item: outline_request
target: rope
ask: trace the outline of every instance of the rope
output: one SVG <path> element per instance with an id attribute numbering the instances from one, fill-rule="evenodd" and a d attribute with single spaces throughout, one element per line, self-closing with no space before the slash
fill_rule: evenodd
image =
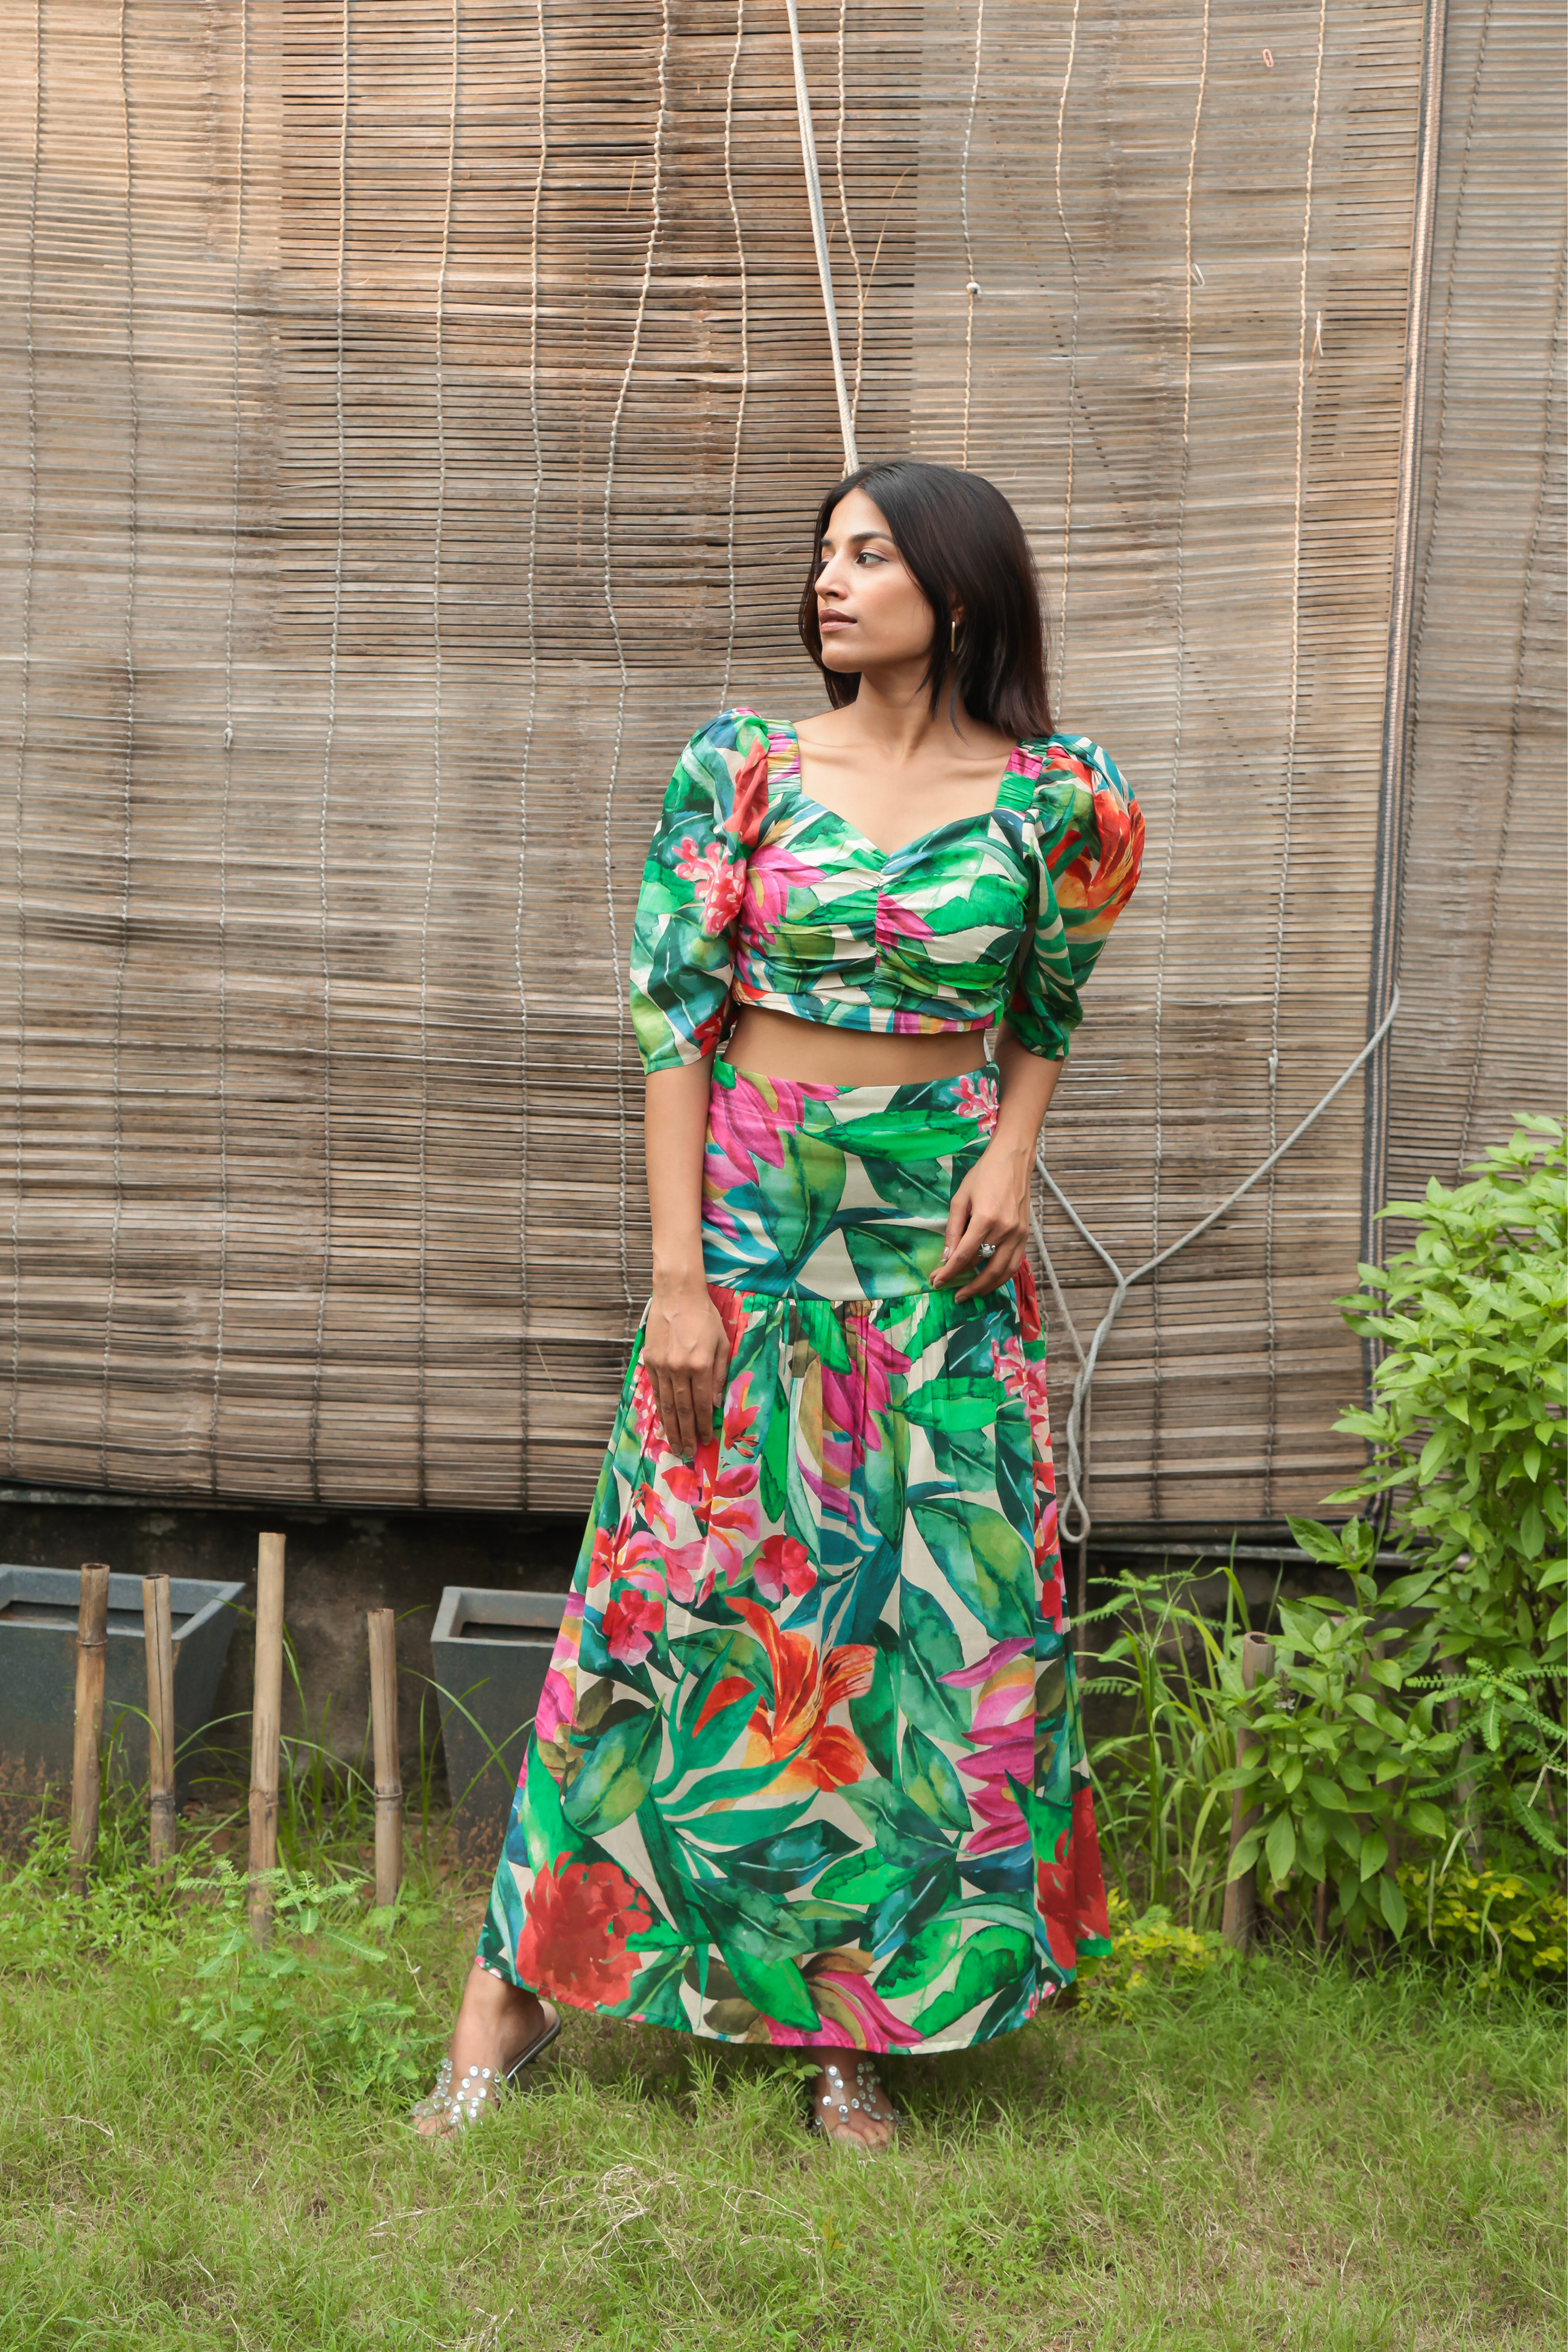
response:
<path id="1" fill-rule="evenodd" d="M 723 677 L 719 698 L 720 709 L 728 707 L 737 623 L 737 598 L 735 556 L 735 525 L 742 432 L 750 379 L 749 316 L 749 287 L 745 251 L 732 175 L 732 139 L 734 90 L 743 39 L 745 0 L 737 0 L 735 31 L 726 88 L 724 127 L 724 175 L 739 271 L 741 357 L 741 376 L 732 446 L 727 513 L 727 541 L 728 624 Z"/>
<path id="2" fill-rule="evenodd" d="M 420 1070 L 418 1287 L 416 1378 L 416 1498 L 422 1508 L 426 1499 L 428 1192 L 427 1187 L 429 1087 L 427 1036 L 429 929 L 442 801 L 443 704 L 443 654 L 441 623 L 441 583 L 447 486 L 447 456 L 444 396 L 444 336 L 446 289 L 450 253 L 460 71 L 460 0 L 452 0 L 448 149 L 441 246 L 435 309 L 435 415 L 437 453 L 437 487 L 433 538 L 431 590 L 433 646 L 432 803 L 420 935 L 419 1000 Z"/>
<path id="3" fill-rule="evenodd" d="M 1179 803 L 1179 782 L 1183 739 L 1186 653 L 1184 627 L 1184 529 L 1189 484 L 1193 333 L 1193 206 L 1196 156 L 1208 68 L 1210 5 L 1204 0 L 1200 67 L 1190 141 L 1184 209 L 1184 321 L 1181 462 L 1175 538 L 1175 686 L 1170 795 L 1165 827 L 1165 859 L 1161 891 L 1153 1024 L 1154 1126 L 1151 1227 L 1152 1248 L 1159 1251 L 1163 1150 L 1163 1025 L 1170 904 Z M 1161 1288 L 1157 1279 L 1152 1285 L 1153 1375 L 1152 1451 L 1152 1501 L 1154 1518 L 1162 1517 L 1160 1465 L 1163 1444 L 1163 1392 Z"/>
<path id="4" fill-rule="evenodd" d="M 248 0 L 240 0 L 239 115 L 237 144 L 235 251 L 231 313 L 234 424 L 229 563 L 225 629 L 225 713 L 219 848 L 218 969 L 219 1265 L 208 1445 L 210 1490 L 216 1495 L 219 1488 L 218 1444 L 221 1389 L 225 1352 L 230 1206 L 228 1146 L 226 929 L 227 926 L 228 835 L 233 775 L 233 655 L 240 518 L 242 436 L 241 362 L 241 302 L 248 88 Z"/>
<path id="5" fill-rule="evenodd" d="M 132 774 L 136 703 L 133 631 L 139 546 L 139 398 L 136 372 L 134 244 L 131 111 L 128 79 L 126 0 L 120 0 L 118 50 L 121 103 L 126 293 L 126 350 L 130 399 L 128 554 L 123 655 L 126 686 L 122 793 L 121 888 L 118 919 L 119 951 L 114 984 L 111 1075 L 113 1115 L 112 1174 L 114 1193 L 102 1355 L 99 1451 L 100 1480 L 108 1486 L 107 1445 L 113 1322 L 116 1300 L 120 1236 L 123 1213 L 123 1112 L 121 1085 L 122 1012 L 130 933 L 129 916 L 132 874 Z"/>
<path id="6" fill-rule="evenodd" d="M 853 417 L 839 345 L 836 307 L 826 239 L 826 230 L 802 44 L 795 0 L 785 0 L 793 58 L 797 112 L 805 176 L 836 389 L 847 472 L 853 473 L 858 467 Z"/>
<path id="7" fill-rule="evenodd" d="M 843 157 L 847 111 L 846 81 L 846 48 L 847 0 L 840 0 L 837 38 L 837 110 L 836 163 L 839 209 L 857 289 L 857 332 L 854 387 L 849 403 L 852 423 L 857 415 L 861 383 L 864 348 L 865 310 L 868 288 L 862 275 L 854 237 L 844 176 Z"/>
<path id="8" fill-rule="evenodd" d="M 538 154 L 531 211 L 530 272 L 530 415 L 534 466 L 530 509 L 525 591 L 529 685 L 519 786 L 519 844 L 513 948 L 520 1024 L 519 1311 L 520 1508 L 529 1509 L 530 1383 L 527 1354 L 531 1318 L 529 1283 L 529 1118 L 531 1106 L 528 1055 L 529 1009 L 522 951 L 527 865 L 528 786 L 538 695 L 539 668 L 535 596 L 538 518 L 544 478 L 540 415 L 538 356 L 540 230 L 542 188 L 548 152 L 546 114 L 548 64 L 543 0 L 536 0 L 539 76 L 537 115 Z"/>
<path id="9" fill-rule="evenodd" d="M 1417 167 L 1408 278 L 1405 350 L 1383 717 L 1366 1019 L 1368 1035 L 1377 1026 L 1399 968 L 1406 824 L 1412 623 L 1419 509 L 1425 366 L 1433 229 L 1436 200 L 1447 0 L 1427 0 L 1424 29 L 1417 129 Z M 1363 1262 L 1381 1264 L 1384 1244 L 1378 1216 L 1387 1191 L 1388 1059 L 1386 1054 L 1374 1060 L 1369 1075 L 1363 1115 L 1360 1255 Z M 1363 1376 L 1368 1400 L 1383 1345 L 1370 1336 L 1362 1341 Z"/>
<path id="10" fill-rule="evenodd" d="M 28 735 L 32 602 L 37 551 L 37 368 L 34 332 L 37 219 L 43 112 L 43 0 L 35 0 L 35 89 L 28 219 L 27 273 L 25 334 L 26 350 L 28 507 L 20 634 L 20 709 L 15 785 L 17 1050 L 14 1125 L 15 1180 L 10 1231 L 13 1306 L 11 1375 L 7 1425 L 7 1470 L 14 1476 L 19 1395 L 21 1303 L 20 1212 L 25 1173 L 24 1140 L 26 1099 L 26 931 L 25 837 L 25 776 Z"/>
<path id="11" fill-rule="evenodd" d="M 984 0 L 977 0 L 972 83 L 962 152 L 960 181 L 960 208 L 966 264 L 966 307 L 963 399 L 961 466 L 967 469 L 969 442 L 974 303 L 982 289 L 975 279 L 968 203 L 968 175 L 972 137 L 981 77 Z"/>
<path id="12" fill-rule="evenodd" d="M 662 226 L 663 138 L 667 109 L 667 73 L 671 33 L 669 0 L 662 0 L 662 35 L 658 64 L 658 103 L 654 136 L 650 220 L 630 346 L 610 425 L 603 499 L 604 593 L 620 675 L 616 723 L 605 809 L 604 868 L 614 988 L 618 998 L 621 988 L 621 968 L 615 902 L 612 857 L 614 801 L 623 748 L 629 676 L 613 591 L 611 537 L 612 498 L 621 423 L 640 350 L 655 254 Z M 635 1302 L 630 1282 L 627 1230 L 627 1122 L 625 1066 L 625 1019 L 616 1022 L 616 1069 L 619 1121 L 619 1251 L 626 1338 L 632 1338 Z"/>
<path id="13" fill-rule="evenodd" d="M 1084 1543 L 1093 1524 L 1081 1492 L 1089 1474 L 1088 1449 L 1080 1442 L 1100 1355 L 1129 1290 L 1142 1281 L 1204 1234 L 1273 1169 L 1318 1120 L 1380 1045 L 1398 1014 L 1398 986 L 1392 1005 L 1381 1026 L 1321 1099 L 1286 1139 L 1233 1191 L 1193 1227 L 1131 1273 L 1124 1273 L 1091 1232 L 1046 1166 L 1042 1144 L 1037 1146 L 1037 1162 L 1042 1178 L 1079 1235 L 1112 1275 L 1115 1288 L 1086 1352 L 1081 1349 L 1068 1319 L 1068 1329 L 1080 1359 L 1068 1421 L 1068 1497 L 1060 1524 L 1063 1541 Z M 1058 1303 L 1061 1296 L 1042 1234 L 1035 1234 Z"/>
<path id="14" fill-rule="evenodd" d="M 1289 695 L 1282 814 L 1283 834 L 1278 897 L 1268 1066 L 1268 1128 L 1271 1153 L 1278 1140 L 1280 1014 L 1292 833 L 1300 697 L 1300 593 L 1307 355 L 1307 294 L 1315 156 L 1326 34 L 1326 0 L 1320 0 L 1317 50 L 1306 167 L 1299 298 L 1299 349 L 1292 550 Z M 1278 1329 L 1274 1284 L 1274 1232 L 1276 1188 L 1271 1177 L 1266 1197 L 1264 1257 L 1268 1412 L 1264 1453 L 1263 1517 L 1270 1517 L 1274 1455 L 1278 1438 Z"/>
<path id="15" fill-rule="evenodd" d="M 331 1262 L 333 1200 L 332 1184 L 331 1005 L 328 834 L 336 715 L 346 520 L 346 473 L 344 365 L 347 175 L 351 95 L 351 0 L 343 0 L 342 42 L 342 90 L 338 167 L 338 228 L 335 304 L 335 404 L 337 505 L 326 716 L 318 835 L 319 946 L 322 992 L 322 1240 L 308 1445 L 312 1497 L 320 1501 L 320 1440 L 324 1360 L 324 1328 Z"/>
<path id="16" fill-rule="evenodd" d="M 1067 409 L 1067 467 L 1064 499 L 1061 590 L 1059 603 L 1059 642 L 1058 662 L 1058 705 L 1065 693 L 1068 634 L 1068 594 L 1075 450 L 1075 428 L 1080 304 L 1079 278 L 1076 252 L 1064 205 L 1062 178 L 1066 109 L 1074 66 L 1080 0 L 1073 0 L 1068 58 L 1058 103 L 1055 167 L 1055 198 L 1058 219 L 1068 251 L 1072 289 L 1072 312 Z"/>

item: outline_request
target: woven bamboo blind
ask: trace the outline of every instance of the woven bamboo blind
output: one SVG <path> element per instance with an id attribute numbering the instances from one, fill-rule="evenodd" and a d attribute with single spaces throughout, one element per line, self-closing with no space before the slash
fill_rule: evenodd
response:
<path id="1" fill-rule="evenodd" d="M 782 11 L 769 0 L 444 0 L 5 1 L 4 640 L 11 814 L 0 844 L 0 1098 L 13 1106 L 0 1171 L 5 1474 L 74 1485 L 393 1506 L 581 1507 L 589 1494 L 647 1276 L 638 1066 L 624 1018 L 624 969 L 637 879 L 657 803 L 685 735 L 727 699 L 795 717 L 820 700 L 792 634 L 808 515 L 840 463 Z M 1053 1172 L 1123 1263 L 1182 1231 L 1262 1158 L 1361 1045 L 1415 149 L 1420 18 L 1407 0 L 1169 9 L 806 0 L 803 19 L 860 449 L 973 464 L 1012 495 L 1033 532 L 1051 610 L 1064 720 L 1112 748 L 1149 813 L 1148 877 L 1103 966 L 1050 1133 Z M 1361 1117 L 1354 1087 L 1261 1191 L 1125 1309 L 1096 1390 L 1092 1504 L 1101 1519 L 1256 1516 L 1313 1504 L 1352 1457 L 1330 1423 L 1360 1374 L 1331 1301 L 1354 1276 Z M 1537 287 L 1511 380 L 1536 440 L 1509 446 L 1509 518 L 1479 555 L 1462 526 L 1478 491 L 1436 509 L 1416 735 L 1415 868 L 1440 867 L 1458 673 L 1441 647 L 1485 566 L 1501 613 L 1533 562 L 1522 688 L 1486 671 L 1488 742 L 1517 745 L 1509 876 L 1491 929 L 1489 1012 L 1455 983 L 1447 913 L 1414 892 L 1406 940 L 1436 1017 L 1479 1035 L 1472 1142 L 1530 1081 L 1503 1047 L 1526 806 L 1551 753 L 1534 719 L 1560 615 L 1534 512 L 1552 330 Z M 1482 78 L 1466 218 L 1504 240 L 1521 204 L 1502 165 L 1507 112 L 1543 145 L 1551 118 L 1497 17 Z M 1447 435 L 1483 400 L 1475 319 L 1505 297 L 1473 225 L 1453 245 Z M 1395 1150 L 1425 1164 L 1443 1066 L 1424 1043 L 1395 1087 Z M 1046 1222 L 1075 1321 L 1093 1325 L 1104 1274 L 1053 1210 Z"/>

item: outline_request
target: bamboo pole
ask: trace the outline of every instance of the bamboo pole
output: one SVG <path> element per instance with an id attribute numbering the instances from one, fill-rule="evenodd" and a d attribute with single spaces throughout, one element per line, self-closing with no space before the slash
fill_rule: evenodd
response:
<path id="1" fill-rule="evenodd" d="M 153 1864 L 163 1873 L 173 1864 L 176 1845 L 175 1750 L 171 1595 L 169 1577 L 161 1574 L 142 1580 L 149 1727 L 150 1848 Z"/>
<path id="2" fill-rule="evenodd" d="M 249 1801 L 249 1918 L 258 1942 L 265 1942 L 270 1931 L 273 1911 L 273 1889 L 265 1875 L 276 1867 L 283 1632 L 285 1537 L 279 1533 L 262 1533 L 258 1541 L 251 1779 Z"/>
<path id="3" fill-rule="evenodd" d="M 72 1795 L 69 1846 L 71 1889 L 78 1895 L 83 1894 L 98 1836 L 100 1815 L 100 1744 L 104 1697 L 106 1633 L 110 1568 L 103 1563 L 88 1563 L 81 1566 L 77 1647 Z"/>
<path id="4" fill-rule="evenodd" d="M 1257 1874 L 1256 1864 L 1226 1885 L 1222 1916 L 1222 1932 L 1226 1941 L 1239 1950 L 1245 1950 L 1250 1939 L 1256 1904 Z M 1249 1633 L 1243 1639 L 1241 1665 L 1244 1688 L 1249 1692 L 1274 1674 L 1274 1645 L 1264 1636 Z M 1233 1857 L 1252 1824 L 1257 1810 L 1246 1804 L 1242 1790 L 1234 1793 L 1229 1852 Z M 1258 1743 L 1258 1736 L 1247 1723 L 1240 1723 L 1237 1734 L 1237 1759 L 1238 1766 Z"/>
<path id="5" fill-rule="evenodd" d="M 403 1795 L 398 1758 L 395 1618 L 390 1607 L 367 1612 L 375 1783 L 375 1905 L 380 1909 L 395 1902 L 402 1879 Z"/>

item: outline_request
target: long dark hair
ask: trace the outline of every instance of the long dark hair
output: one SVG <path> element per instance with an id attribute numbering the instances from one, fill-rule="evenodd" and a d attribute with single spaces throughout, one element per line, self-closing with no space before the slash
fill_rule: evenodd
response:
<path id="1" fill-rule="evenodd" d="M 984 477 L 951 467 L 902 458 L 861 467 L 824 497 L 816 516 L 811 567 L 799 608 L 798 627 L 806 651 L 823 676 L 829 702 L 837 709 L 856 699 L 859 674 L 834 672 L 824 662 L 816 588 L 824 537 L 834 509 L 848 493 L 862 488 L 880 509 L 898 551 L 932 608 L 935 623 L 926 679 L 935 717 L 945 682 L 955 688 L 971 717 L 1020 740 L 1049 735 L 1052 729 L 1043 615 L 1034 561 L 1025 531 L 1008 500 Z M 953 614 L 961 606 L 963 614 L 952 651 Z"/>

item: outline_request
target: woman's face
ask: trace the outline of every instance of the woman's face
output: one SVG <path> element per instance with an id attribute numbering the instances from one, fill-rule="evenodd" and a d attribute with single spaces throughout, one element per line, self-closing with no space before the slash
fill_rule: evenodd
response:
<path id="1" fill-rule="evenodd" d="M 882 513 L 863 488 L 856 488 L 833 509 L 823 541 L 816 587 L 824 665 L 832 670 L 856 674 L 915 662 L 923 669 L 930 654 L 934 626 L 933 610 L 898 551 Z"/>

